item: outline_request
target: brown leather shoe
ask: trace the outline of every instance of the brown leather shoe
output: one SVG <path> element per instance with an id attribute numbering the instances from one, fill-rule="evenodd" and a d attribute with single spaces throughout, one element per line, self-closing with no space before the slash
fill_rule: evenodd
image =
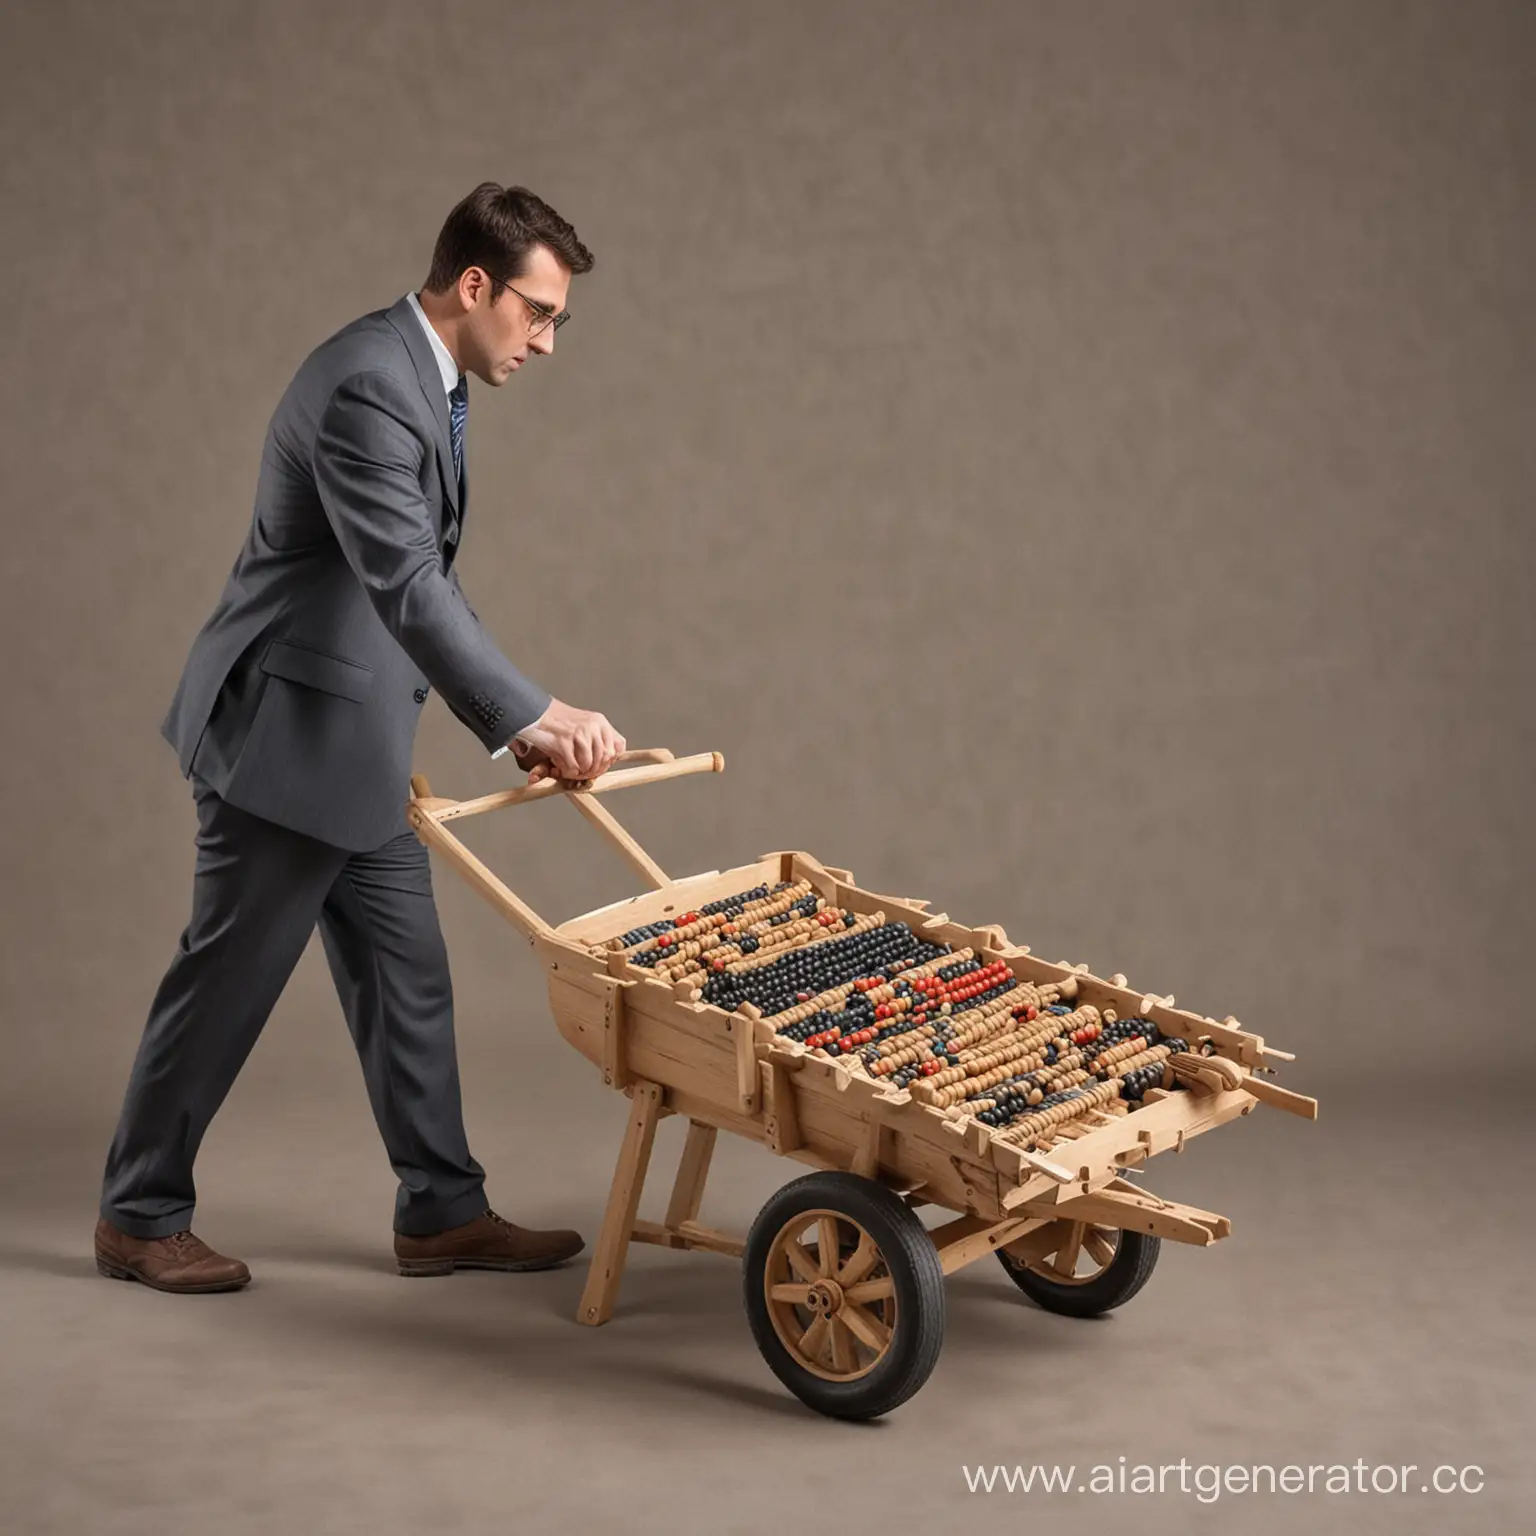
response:
<path id="1" fill-rule="evenodd" d="M 577 1232 L 568 1229 L 540 1230 L 525 1229 L 488 1210 L 470 1222 L 427 1237 L 395 1233 L 394 1246 L 400 1275 L 415 1277 L 447 1275 L 457 1268 L 515 1271 L 549 1268 L 577 1254 L 585 1245 Z"/>
<path id="2" fill-rule="evenodd" d="M 156 1289 L 176 1293 L 224 1292 L 245 1286 L 252 1276 L 244 1262 L 218 1254 L 187 1229 L 159 1239 L 141 1239 L 122 1232 L 104 1218 L 99 1218 L 95 1232 L 95 1252 L 98 1271 L 106 1277 L 139 1281 Z"/>

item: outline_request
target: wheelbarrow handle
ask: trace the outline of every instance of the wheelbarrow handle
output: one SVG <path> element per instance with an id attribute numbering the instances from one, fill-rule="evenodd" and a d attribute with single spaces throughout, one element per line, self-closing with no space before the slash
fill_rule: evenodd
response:
<path id="1" fill-rule="evenodd" d="M 646 749 L 628 749 L 615 758 L 613 766 L 636 762 L 670 762 L 676 760 L 672 750 L 665 748 L 650 748 Z"/>
<path id="2" fill-rule="evenodd" d="M 449 820 L 562 794 L 600 794 L 675 777 L 724 770 L 724 756 L 718 751 L 678 758 L 667 748 L 631 749 L 620 755 L 609 770 L 590 781 L 571 781 L 550 779 L 458 802 L 434 796 L 425 774 L 411 775 L 412 804 L 422 803 L 435 820 Z M 623 771 L 615 771 L 622 764 L 626 766 Z"/>
<path id="3" fill-rule="evenodd" d="M 668 748 L 627 749 L 608 770 L 591 781 L 575 782 L 549 779 L 460 802 L 434 796 L 425 774 L 413 774 L 410 781 L 412 796 L 406 807 L 407 818 L 420 840 L 449 859 L 461 875 L 531 938 L 552 932 L 552 927 L 497 877 L 443 824 L 448 821 L 538 799 L 566 796 L 583 817 L 600 830 L 639 875 L 657 889 L 671 883 L 670 878 L 595 797 L 620 789 L 686 775 L 724 771 L 724 756 L 717 751 L 677 758 Z"/>
<path id="4" fill-rule="evenodd" d="M 610 769 L 625 763 L 644 762 L 663 762 L 676 760 L 670 749 L 662 748 L 649 748 L 647 749 L 630 749 L 618 755 L 610 766 Z M 516 738 L 514 744 L 519 751 L 524 753 L 533 750 L 531 744 L 525 742 L 520 738 Z M 575 783 L 589 784 L 592 780 L 569 781 Z"/>

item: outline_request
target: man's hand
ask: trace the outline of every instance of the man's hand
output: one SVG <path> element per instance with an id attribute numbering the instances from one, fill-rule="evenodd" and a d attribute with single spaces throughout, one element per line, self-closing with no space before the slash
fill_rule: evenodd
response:
<path id="1" fill-rule="evenodd" d="M 554 776 L 553 769 L 547 754 L 536 749 L 528 748 L 526 743 L 520 738 L 516 738 L 511 744 L 514 759 L 520 768 L 528 772 L 528 784 L 532 785 Z"/>
<path id="2" fill-rule="evenodd" d="M 512 747 L 519 766 L 528 770 L 530 785 L 552 777 L 575 783 L 589 782 L 604 773 L 626 748 L 626 742 L 601 713 L 578 709 L 555 698 L 540 719 L 520 732 Z"/>
<path id="3" fill-rule="evenodd" d="M 518 737 L 513 750 L 513 755 L 519 766 L 528 772 L 528 785 L 535 785 L 547 779 L 559 781 L 560 777 L 547 754 L 537 749 L 523 750 L 526 744 Z M 588 781 L 565 781 L 569 783 L 590 782 Z"/>

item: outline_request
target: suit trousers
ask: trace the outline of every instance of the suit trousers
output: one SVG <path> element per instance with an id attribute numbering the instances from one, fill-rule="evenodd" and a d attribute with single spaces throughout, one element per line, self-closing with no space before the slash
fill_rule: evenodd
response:
<path id="1" fill-rule="evenodd" d="M 159 1238 L 191 1225 L 195 1201 L 193 1164 L 206 1128 L 224 1100 L 318 923 L 329 966 L 360 1061 L 376 1122 L 399 1183 L 393 1225 L 398 1232 L 425 1235 L 470 1221 L 487 1208 L 483 1169 L 470 1154 L 463 1125 L 449 969 L 432 888 L 428 849 L 409 831 L 367 852 L 351 852 L 238 809 L 193 776 L 199 823 L 191 916 L 151 1004 L 106 1162 L 100 1213 L 121 1230 L 139 1238 Z"/>

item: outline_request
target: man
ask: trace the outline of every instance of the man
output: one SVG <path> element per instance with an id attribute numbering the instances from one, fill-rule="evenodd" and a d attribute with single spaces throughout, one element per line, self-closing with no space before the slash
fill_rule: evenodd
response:
<path id="1" fill-rule="evenodd" d="M 455 566 L 468 503 L 463 457 L 468 408 L 467 374 L 499 388 L 533 355 L 552 355 L 572 276 L 590 270 L 593 259 L 570 225 L 528 189 L 483 183 L 448 215 L 423 289 L 346 326 L 309 354 L 283 396 L 266 432 L 251 528 L 216 607 L 196 637 L 162 730 L 192 783 L 200 822 L 191 918 L 151 1006 L 106 1164 L 95 1244 L 99 1271 L 176 1293 L 237 1289 L 251 1279 L 243 1262 L 217 1254 L 192 1233 L 193 1163 L 199 1146 L 317 924 L 381 1133 L 398 1180 L 393 1242 L 401 1274 L 448 1274 L 458 1267 L 533 1269 L 559 1263 L 584 1247 L 576 1232 L 526 1230 L 491 1211 L 462 1123 L 449 970 L 432 891 L 428 853 L 405 821 L 413 740 L 422 705 L 433 688 L 495 758 L 510 750 L 530 779 L 588 780 L 607 770 L 626 744 L 602 714 L 569 707 L 526 678 L 503 656 L 464 595 Z"/>

